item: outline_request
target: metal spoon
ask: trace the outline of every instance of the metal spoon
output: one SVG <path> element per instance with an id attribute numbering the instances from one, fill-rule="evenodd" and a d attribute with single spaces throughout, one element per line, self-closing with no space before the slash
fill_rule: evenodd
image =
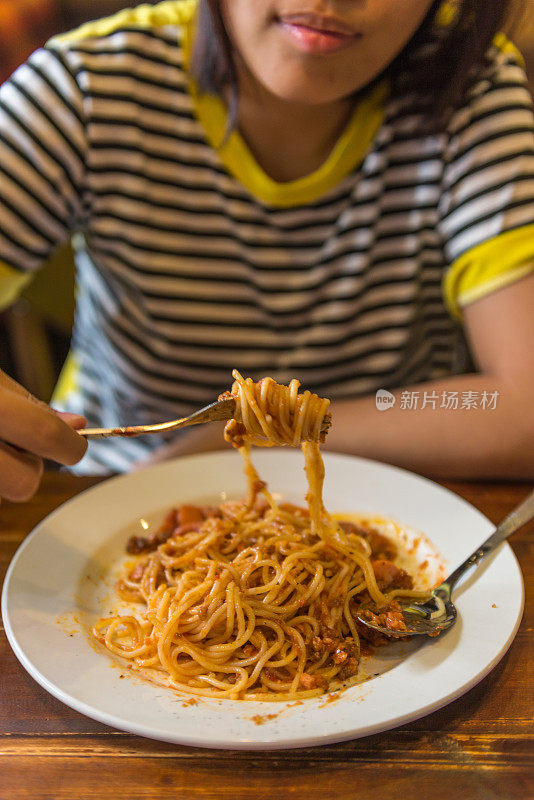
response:
<path id="1" fill-rule="evenodd" d="M 471 568 L 492 552 L 506 539 L 534 517 L 534 490 L 499 524 L 491 536 L 482 544 L 440 585 L 432 590 L 430 599 L 424 602 L 404 601 L 399 597 L 394 598 L 401 607 L 407 630 L 392 630 L 374 623 L 365 618 L 365 612 L 380 613 L 380 608 L 371 602 L 362 604 L 355 615 L 359 621 L 370 628 L 391 637 L 398 637 L 414 635 L 423 635 L 435 636 L 454 625 L 457 617 L 457 611 L 451 599 L 451 593 L 460 578 Z"/>

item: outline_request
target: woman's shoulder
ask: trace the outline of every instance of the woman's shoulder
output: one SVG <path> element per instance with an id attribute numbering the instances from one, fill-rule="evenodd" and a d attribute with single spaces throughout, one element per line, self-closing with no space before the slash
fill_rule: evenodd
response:
<path id="1" fill-rule="evenodd" d="M 164 0 L 156 5 L 143 4 L 133 8 L 126 8 L 110 16 L 88 22 L 73 30 L 53 37 L 47 44 L 48 48 L 69 52 L 86 48 L 97 54 L 117 54 L 145 47 L 157 48 L 159 42 L 179 48 L 188 37 L 198 0 Z"/>
<path id="2" fill-rule="evenodd" d="M 485 117 L 490 118 L 493 114 L 506 112 L 511 113 L 518 109 L 531 109 L 532 100 L 529 90 L 524 61 L 519 50 L 515 46 L 504 34 L 498 34 L 488 51 L 485 63 L 480 71 L 473 79 L 462 101 L 452 115 L 448 127 L 451 134 L 464 130 L 466 126 Z"/>

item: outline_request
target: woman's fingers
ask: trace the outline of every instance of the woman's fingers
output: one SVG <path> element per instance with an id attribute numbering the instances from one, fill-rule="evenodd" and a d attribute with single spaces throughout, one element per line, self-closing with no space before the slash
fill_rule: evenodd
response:
<path id="1" fill-rule="evenodd" d="M 8 389 L 14 392 L 27 397 L 32 397 L 31 395 L 25 388 L 4 372 L 0 370 L 0 391 L 4 388 Z M 33 398 L 37 402 L 42 402 L 37 400 Z"/>
<path id="2" fill-rule="evenodd" d="M 87 447 L 87 441 L 75 432 L 87 423 L 82 416 L 57 412 L 34 397 L 15 381 L 0 370 L 0 497 L 17 502 L 28 500 L 38 488 L 42 474 L 44 457 L 71 466 L 82 458 Z"/>
<path id="3" fill-rule="evenodd" d="M 73 413 L 56 411 L 55 408 L 51 410 L 56 414 L 74 430 L 78 430 L 87 426 L 87 421 L 85 417 Z"/>
<path id="4" fill-rule="evenodd" d="M 4 381 L 0 386 L 0 440 L 33 455 L 53 460 L 66 465 L 76 464 L 83 456 L 88 445 L 62 417 L 44 404 L 25 394 L 13 389 Z M 74 417 L 73 421 L 75 426 L 82 419 Z M 0 469 L 0 495 L 3 477 Z"/>
<path id="5" fill-rule="evenodd" d="M 8 500 L 16 502 L 24 502 L 32 497 L 39 485 L 43 469 L 43 460 L 33 454 L 20 452 L 0 441 L 0 495 Z"/>

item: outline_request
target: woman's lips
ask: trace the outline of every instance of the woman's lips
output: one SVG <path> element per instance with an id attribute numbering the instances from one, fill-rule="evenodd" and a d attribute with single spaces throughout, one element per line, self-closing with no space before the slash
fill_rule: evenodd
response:
<path id="1" fill-rule="evenodd" d="M 353 43 L 355 39 L 359 38 L 359 34 L 343 30 L 341 24 L 329 20 L 321 21 L 294 18 L 281 18 L 279 22 L 285 34 L 289 36 L 299 49 L 312 54 L 325 54 L 335 52 L 344 48 Z"/>

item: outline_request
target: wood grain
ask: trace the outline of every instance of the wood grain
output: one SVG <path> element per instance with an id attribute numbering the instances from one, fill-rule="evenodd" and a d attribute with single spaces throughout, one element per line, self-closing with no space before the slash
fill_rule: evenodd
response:
<path id="1" fill-rule="evenodd" d="M 527 597 L 525 613 L 518 635 L 507 654 L 487 677 L 459 700 L 432 714 L 392 731 L 340 744 L 270 753 L 207 750 L 177 746 L 128 735 L 86 718 L 48 695 L 23 669 L 9 647 L 2 628 L 0 635 L 0 800 L 15 798 L 46 800 L 125 798 L 135 799 L 200 798 L 207 800 L 277 800 L 281 798 L 381 800 L 451 796 L 455 800 L 524 800 L 534 795 L 534 742 L 533 720 L 534 605 L 531 592 L 534 584 L 533 524 L 513 536 L 511 542 L 524 574 Z M 21 506 L 5 503 L 0 507 L 0 574 L 2 580 L 11 557 L 30 530 L 63 501 L 99 481 L 95 478 L 79 478 L 63 473 L 48 473 L 36 498 Z M 444 484 L 483 511 L 496 523 L 529 492 L 530 485 L 513 483 L 461 483 Z"/>

